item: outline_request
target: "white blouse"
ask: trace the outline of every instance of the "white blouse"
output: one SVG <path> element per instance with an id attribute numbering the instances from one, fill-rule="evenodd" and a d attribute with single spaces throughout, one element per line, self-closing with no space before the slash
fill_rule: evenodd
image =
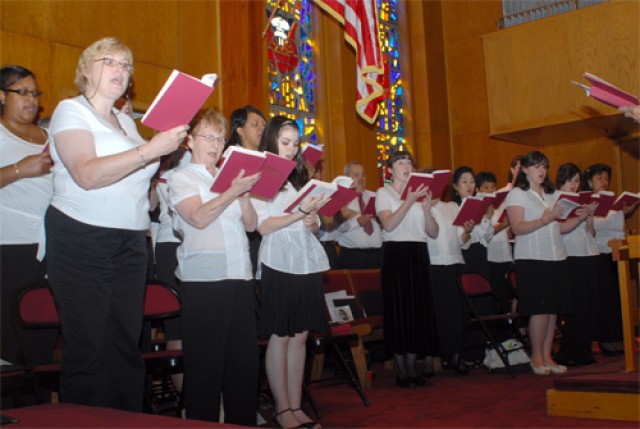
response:
<path id="1" fill-rule="evenodd" d="M 566 250 L 562 241 L 560 230 L 560 224 L 556 221 L 554 221 L 530 233 L 516 236 L 514 252 L 514 259 L 519 260 L 526 259 L 535 260 L 556 261 L 565 260 L 567 256 Z M 543 198 L 536 192 L 530 189 L 526 191 L 519 188 L 514 188 L 507 196 L 505 202 L 505 209 L 511 206 L 521 206 L 524 210 L 524 221 L 533 221 L 541 218 L 545 209 L 553 207 L 558 195 L 557 191 L 551 194 L 545 194 Z"/>
<path id="2" fill-rule="evenodd" d="M 239 202 L 235 200 L 220 214 L 218 218 L 203 229 L 196 228 L 184 220 L 175 209 L 176 204 L 192 196 L 199 196 L 204 204 L 220 195 L 209 191 L 215 179 L 207 170 L 205 166 L 200 164 L 190 164 L 175 170 L 168 180 L 171 207 L 174 212 L 174 228 L 184 239 L 177 251 L 178 266 L 175 273 L 177 278 L 183 281 L 217 281 L 230 279 L 247 280 L 252 279 L 252 267 L 249 254 L 249 245 L 242 218 L 242 210 Z"/>
<path id="3" fill-rule="evenodd" d="M 0 245 L 11 244 L 30 244 L 39 243 L 42 251 L 44 250 L 44 216 L 53 194 L 53 183 L 51 173 L 39 177 L 21 179 L 0 189 Z M 45 146 L 31 143 L 17 137 L 0 124 L 0 162 L 2 167 L 15 164 L 27 156 L 41 154 Z M 40 251 L 39 256 L 44 255 Z"/>
<path id="4" fill-rule="evenodd" d="M 610 254 L 612 251 L 607 242 L 613 239 L 625 239 L 624 226 L 624 213 L 621 211 L 609 211 L 606 217 L 594 217 L 594 227 L 596 231 L 596 239 L 599 252 L 603 254 Z"/>
<path id="5" fill-rule="evenodd" d="M 440 228 L 438 235 L 435 239 L 428 237 L 427 240 L 429 255 L 431 265 L 443 265 L 464 264 L 465 262 L 461 251 L 462 245 L 461 233 L 462 229 L 452 224 L 460 209 L 457 203 L 440 201 L 429 210 Z"/>
<path id="6" fill-rule="evenodd" d="M 425 228 L 424 212 L 421 203 L 414 203 L 410 208 L 398 226 L 393 231 L 387 231 L 383 228 L 382 237 L 382 241 L 407 242 L 427 242 L 427 234 Z M 390 186 L 386 186 L 378 189 L 376 193 L 376 199 L 375 203 L 376 213 L 379 215 L 381 211 L 387 210 L 393 212 L 397 210 L 404 201 L 400 200 L 400 195 Z"/>
<path id="7" fill-rule="evenodd" d="M 146 143 L 137 131 L 135 123 L 128 115 L 113 109 L 116 118 L 125 131 L 126 135 L 117 130 L 97 113 L 83 96 L 61 101 L 54 111 L 51 121 L 50 132 L 52 137 L 51 154 L 54 163 L 53 168 L 54 196 L 50 204 L 72 218 L 86 224 L 102 227 L 135 230 L 147 230 L 150 224 L 148 191 L 151 179 L 158 168 L 158 163 L 152 163 L 135 171 L 113 184 L 97 189 L 86 190 L 78 186 L 57 153 L 55 138 L 61 131 L 80 130 L 89 131 L 93 136 L 96 154 L 99 158 L 120 153 L 130 150 Z"/>
<path id="8" fill-rule="evenodd" d="M 498 263 L 509 262 L 513 262 L 512 246 L 509 240 L 508 234 L 509 228 L 505 228 L 498 233 L 493 235 L 487 246 L 487 257 L 489 262 Z M 503 203 L 499 208 L 494 211 L 492 222 L 494 225 L 498 223 L 498 221 L 505 209 Z"/>
<path id="9" fill-rule="evenodd" d="M 325 271 L 329 269 L 329 262 L 324 249 L 314 234 L 306 228 L 302 219 L 287 226 L 263 236 L 257 261 L 279 271 L 292 274 L 307 274 Z M 257 211 L 259 227 L 267 218 L 288 215 L 285 211 L 291 198 L 297 193 L 291 182 L 287 182 L 284 189 L 279 192 L 273 200 L 266 201 L 255 198 L 251 199 Z M 259 265 L 256 277 L 260 278 L 261 270 Z"/>
<path id="10" fill-rule="evenodd" d="M 574 229 L 572 231 L 562 235 L 562 239 L 567 251 L 568 256 L 576 257 L 593 256 L 599 254 L 598 247 L 595 237 L 588 232 L 586 228 L 586 223 L 583 221 Z"/>
<path id="11" fill-rule="evenodd" d="M 338 239 L 339 246 L 354 249 L 361 249 L 380 248 L 382 244 L 382 230 L 380 225 L 375 217 L 370 221 L 373 228 L 373 232 L 370 236 L 364 231 L 364 227 L 358 224 L 357 220 L 361 213 L 360 205 L 357 197 L 346 206 L 349 209 L 359 214 L 347 220 L 340 225 L 339 229 L 341 233 Z M 370 199 L 376 194 L 366 189 L 363 193 L 363 200 L 366 207 Z"/>

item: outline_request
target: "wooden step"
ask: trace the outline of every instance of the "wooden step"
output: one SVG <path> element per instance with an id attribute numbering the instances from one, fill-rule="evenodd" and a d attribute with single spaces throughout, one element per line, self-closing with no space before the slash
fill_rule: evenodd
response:
<path id="1" fill-rule="evenodd" d="M 597 419 L 631 421 L 640 421 L 640 394 L 634 393 L 592 392 L 563 390 L 552 388 L 547 390 L 547 414 L 550 416 L 559 416 Z"/>

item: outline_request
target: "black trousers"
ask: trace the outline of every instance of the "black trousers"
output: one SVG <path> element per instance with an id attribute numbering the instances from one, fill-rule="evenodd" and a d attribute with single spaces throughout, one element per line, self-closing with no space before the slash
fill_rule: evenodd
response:
<path id="1" fill-rule="evenodd" d="M 382 260 L 383 254 L 382 247 L 378 248 L 371 248 L 365 249 L 341 247 L 338 259 L 338 265 L 340 269 L 380 269 L 382 265 Z"/>
<path id="2" fill-rule="evenodd" d="M 61 364 L 60 395 L 61 402 L 107 407 L 133 411 L 142 411 L 145 368 L 138 346 L 142 326 L 147 256 L 145 231 L 136 231 L 96 227 L 78 222 L 52 207 L 48 208 L 45 218 L 47 237 L 48 276 L 59 311 L 64 342 Z"/>
<path id="3" fill-rule="evenodd" d="M 598 257 L 598 304 L 596 310 L 595 340 L 602 342 L 618 342 L 622 341 L 622 321 L 617 263 L 612 258 L 611 254 L 600 254 Z"/>
<path id="4" fill-rule="evenodd" d="M 185 366 L 184 395 L 187 418 L 215 422 L 219 421 L 220 399 L 223 395 L 225 422 L 249 426 L 256 426 L 259 353 L 257 339 L 257 328 L 255 310 L 255 288 L 254 281 L 232 280 L 213 282 L 182 282 L 182 315 L 184 366 Z"/>

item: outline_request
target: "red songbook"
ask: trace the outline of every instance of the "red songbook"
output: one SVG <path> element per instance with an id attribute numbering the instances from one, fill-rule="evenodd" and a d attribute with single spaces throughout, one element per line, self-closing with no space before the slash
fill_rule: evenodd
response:
<path id="1" fill-rule="evenodd" d="M 590 73 L 584 72 L 583 77 L 591 83 L 591 87 L 572 81 L 575 84 L 581 87 L 586 91 L 587 95 L 613 107 L 618 108 L 625 106 L 634 106 L 640 104 L 640 100 L 635 96 L 621 89 L 616 87 L 600 78 Z"/>
<path id="2" fill-rule="evenodd" d="M 352 181 L 350 178 L 343 176 L 338 176 L 331 182 L 326 182 L 315 179 L 311 179 L 304 187 L 300 189 L 290 201 L 285 210 L 286 213 L 291 213 L 298 209 L 303 201 L 309 198 L 323 194 L 330 197 L 329 202 L 317 212 L 325 216 L 332 216 L 358 196 L 358 191 L 350 188 Z"/>
<path id="3" fill-rule="evenodd" d="M 424 185 L 428 187 L 432 194 L 432 199 L 440 198 L 448 182 L 451 175 L 451 170 L 437 170 L 431 173 L 411 173 L 408 181 L 401 195 L 401 200 L 406 200 L 409 189 L 413 190 L 417 189 L 420 185 Z M 425 198 L 422 198 L 417 201 L 421 201 Z"/>
<path id="4" fill-rule="evenodd" d="M 371 196 L 367 203 L 364 210 L 361 214 L 364 215 L 370 215 L 374 217 L 376 216 L 375 203 L 376 198 L 375 196 Z"/>
<path id="5" fill-rule="evenodd" d="M 583 203 L 580 201 L 584 200 L 584 197 L 577 193 L 563 191 L 559 191 L 558 194 L 559 194 L 554 207 L 562 207 L 562 213 L 558 219 L 565 220 L 571 217 L 577 217 L 576 210 L 581 207 Z"/>
<path id="6" fill-rule="evenodd" d="M 640 193 L 634 193 L 626 191 L 623 191 L 615 200 L 611 206 L 611 210 L 619 211 L 623 209 L 623 205 L 631 206 L 637 203 L 640 199 Z"/>
<path id="7" fill-rule="evenodd" d="M 214 90 L 218 78 L 216 74 L 206 74 L 201 80 L 176 70 L 173 71 L 149 108 L 144 115 L 141 121 L 144 125 L 162 132 L 180 125 L 188 124 L 193 118 Z"/>
<path id="8" fill-rule="evenodd" d="M 504 190 L 502 191 L 498 191 L 493 194 L 495 198 L 492 204 L 495 210 L 501 206 L 510 190 Z"/>
<path id="9" fill-rule="evenodd" d="M 470 196 L 463 201 L 457 216 L 453 221 L 453 225 L 458 226 L 462 226 L 466 221 L 473 220 L 477 224 L 481 223 L 483 217 L 496 198 L 484 196 Z"/>
<path id="10" fill-rule="evenodd" d="M 50 145 L 48 141 L 44 146 L 41 153 L 45 153 L 50 152 Z"/>
<path id="11" fill-rule="evenodd" d="M 295 162 L 280 157 L 270 152 L 262 152 L 254 151 L 237 146 L 230 146 L 225 152 L 222 159 L 217 176 L 211 188 L 212 192 L 220 193 L 224 192 L 230 187 L 232 182 L 238 175 L 241 170 L 245 170 L 244 177 L 260 172 L 261 176 L 259 180 L 251 190 L 251 194 L 268 199 L 273 198 L 285 182 L 295 166 Z"/>
<path id="12" fill-rule="evenodd" d="M 302 149 L 302 156 L 304 160 L 312 165 L 314 165 L 322 158 L 324 153 L 323 150 L 323 145 L 306 144 Z"/>
<path id="13" fill-rule="evenodd" d="M 600 191 L 598 194 L 594 194 L 593 197 L 598 199 L 599 203 L 594 213 L 594 216 L 601 217 L 606 217 L 615 199 L 615 194 L 610 191 Z"/>

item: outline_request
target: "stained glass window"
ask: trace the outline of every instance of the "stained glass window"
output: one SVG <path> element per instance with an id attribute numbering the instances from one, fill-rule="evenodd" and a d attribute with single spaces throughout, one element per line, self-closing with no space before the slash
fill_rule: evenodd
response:
<path id="1" fill-rule="evenodd" d="M 383 99 L 380 104 L 380 112 L 377 124 L 378 167 L 380 174 L 380 185 L 390 179 L 386 166 L 386 162 L 391 154 L 398 150 L 408 150 L 404 135 L 403 106 L 403 93 L 400 63 L 398 18 L 397 14 L 398 0 L 377 0 L 379 15 L 379 30 L 384 71 L 383 83 L 384 93 Z"/>
<path id="2" fill-rule="evenodd" d="M 280 2 L 280 7 L 272 20 L 266 36 L 268 60 L 268 72 L 270 80 L 270 116 L 283 115 L 296 121 L 301 130 L 301 142 L 316 143 L 315 102 L 315 73 L 312 50 L 311 29 L 311 0 L 267 0 L 267 20 L 271 17 L 273 8 Z"/>

